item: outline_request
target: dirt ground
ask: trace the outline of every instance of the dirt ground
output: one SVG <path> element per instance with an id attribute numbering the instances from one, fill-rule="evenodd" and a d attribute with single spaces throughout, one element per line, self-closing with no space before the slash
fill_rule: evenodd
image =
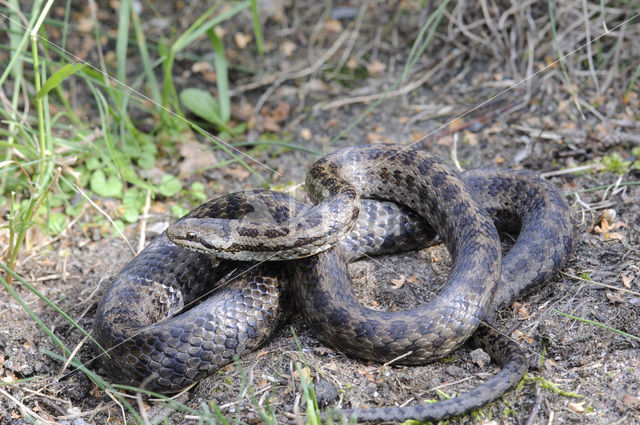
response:
<path id="1" fill-rule="evenodd" d="M 274 1 L 265 15 L 265 39 L 273 44 L 263 63 L 249 51 L 234 47 L 235 61 L 261 69 L 260 76 L 232 75 L 237 116 L 262 103 L 252 118 L 249 141 L 267 131 L 318 152 L 328 152 L 354 144 L 390 142 L 407 144 L 420 139 L 419 146 L 453 164 L 455 157 L 462 168 L 505 167 L 528 169 L 545 174 L 571 204 L 576 222 L 575 250 L 564 268 L 543 289 L 500 313 L 499 330 L 517 341 L 529 357 L 529 375 L 517 389 L 469 416 L 453 419 L 448 423 L 521 424 L 623 424 L 640 423 L 640 186 L 640 171 L 628 165 L 620 174 L 606 162 L 616 154 L 629 161 L 640 161 L 631 149 L 639 144 L 638 84 L 625 96 L 631 73 L 621 64 L 638 63 L 638 20 L 628 25 L 617 71 L 598 71 L 596 75 L 575 69 L 581 62 L 573 55 L 566 59 L 572 85 L 568 86 L 558 63 L 543 69 L 556 58 L 551 39 L 538 39 L 533 69 L 527 69 L 522 35 L 513 33 L 520 21 L 498 2 L 488 12 L 497 24 L 503 15 L 501 42 L 487 44 L 493 21 L 483 16 L 480 6 L 466 10 L 468 27 L 459 26 L 459 5 L 446 17 L 432 43 L 403 83 L 393 87 L 409 55 L 411 44 L 428 15 L 413 2 L 376 2 L 343 8 L 344 13 L 365 14 L 363 18 L 318 20 L 326 10 L 323 4 L 292 5 Z M 385 366 L 346 357 L 316 340 L 298 314 L 268 343 L 178 396 L 178 400 L 196 409 L 212 400 L 229 419 L 261 424 L 256 407 L 268 405 L 283 424 L 305 411 L 296 364 L 306 362 L 322 407 L 410 405 L 471 389 L 499 369 L 495 364 L 478 366 L 465 346 L 445 359 L 420 367 Z M 118 405 L 82 373 L 66 368 L 41 352 L 57 348 L 6 291 L 0 292 L 0 377 L 33 378 L 28 382 L 0 387 L 0 423 L 17 424 L 28 423 L 21 405 L 53 423 L 130 423 Z M 20 260 L 19 273 L 87 329 L 91 329 L 96 306 L 111 280 L 132 256 L 122 241 L 83 231 L 82 222 L 97 213 L 88 206 L 83 217 L 62 236 Z M 429 299 L 448 275 L 449 253 L 439 244 L 424 250 L 351 264 L 351 270 L 363 303 L 381 308 L 406 308 Z M 272 184 L 284 186 L 304 181 L 305 170 L 317 157 L 308 153 L 271 147 L 257 159 L 282 173 Z M 209 196 L 257 186 L 257 181 L 233 165 L 184 178 L 205 182 Z M 28 290 L 16 284 L 17 292 L 67 346 L 77 346 L 83 336 Z M 138 401 L 150 420 L 166 419 L 169 424 L 198 423 L 197 418 L 171 410 L 152 400 Z M 152 208 L 147 224 L 146 241 L 171 220 L 168 209 Z M 97 374 L 104 373 L 91 344 L 83 343 L 76 357 Z M 224 28 L 230 33 L 251 33 L 249 15 L 240 15 Z M 180 85 L 191 79 L 207 84 L 184 58 L 184 74 L 176 79 Z M 541 31 L 548 22 L 543 8 L 530 7 L 529 16 Z M 569 53 L 568 37 L 579 47 L 585 29 L 564 32 L 563 49 Z M 346 66 L 352 56 L 360 67 L 369 67 L 365 76 L 357 78 Z M 182 27 L 198 10 L 187 6 L 188 11 L 175 18 Z M 140 226 L 127 228 L 127 237 L 134 242 L 140 237 Z M 177 171 L 185 157 L 165 159 Z M 560 8 L 555 18 L 571 20 L 571 12 Z M 375 107 L 378 95 L 389 88 L 390 95 Z M 540 74 L 518 85 L 524 75 L 540 70 Z M 268 178 L 271 171 L 253 163 L 257 171 Z M 334 73 L 343 54 L 345 69 Z M 608 28 L 633 15 L 622 14 Z M 592 29 L 603 28 L 595 16 Z M 113 10 L 106 8 L 104 14 L 113 19 Z M 330 61 L 322 56 L 335 49 Z"/>

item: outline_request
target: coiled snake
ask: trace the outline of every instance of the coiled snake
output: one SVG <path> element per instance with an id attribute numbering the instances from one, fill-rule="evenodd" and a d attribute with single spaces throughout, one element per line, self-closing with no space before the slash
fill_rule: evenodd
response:
<path id="1" fill-rule="evenodd" d="M 399 358 L 402 364 L 419 364 L 449 353 L 475 332 L 482 320 L 495 310 L 510 304 L 516 296 L 544 282 L 561 267 L 571 251 L 573 232 L 570 210 L 560 195 L 549 184 L 529 173 L 495 170 L 476 170 L 464 173 L 462 180 L 441 161 L 423 152 L 392 145 L 362 145 L 338 151 L 318 160 L 308 172 L 307 189 L 317 204 L 311 208 L 277 192 L 253 191 L 236 193 L 205 203 L 171 226 L 123 269 L 108 289 L 98 309 L 94 328 L 98 341 L 111 351 L 113 377 L 122 382 L 166 392 L 176 391 L 213 372 L 239 354 L 262 344 L 288 313 L 289 284 L 297 305 L 318 339 L 352 356 L 383 361 Z M 432 233 L 435 228 L 452 255 L 453 267 L 443 290 L 435 299 L 410 311 L 384 312 L 369 310 L 356 301 L 345 263 L 357 255 L 417 247 L 424 242 L 423 235 Z M 504 370 L 468 394 L 436 404 L 397 408 L 343 410 L 344 415 L 370 421 L 414 419 L 431 420 L 460 414 L 496 398 L 518 381 L 524 372 L 523 355 L 515 345 L 484 330 L 478 338 L 493 356 L 506 361 Z M 500 228 L 521 230 L 502 267 L 498 236 L 492 218 Z M 192 302 L 219 284 L 220 292 L 191 307 Z M 217 258 L 232 258 L 247 261 L 302 258 L 297 260 L 257 264 Z M 392 201 L 413 211 L 374 201 L 361 201 L 361 197 Z M 167 236 L 188 250 L 183 250 L 169 241 Z M 326 250 L 339 241 L 338 248 Z"/>

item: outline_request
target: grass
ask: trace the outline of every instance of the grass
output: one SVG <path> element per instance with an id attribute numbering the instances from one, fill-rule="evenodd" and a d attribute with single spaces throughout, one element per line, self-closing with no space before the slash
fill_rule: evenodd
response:
<path id="1" fill-rule="evenodd" d="M 100 55 L 96 63 L 82 63 L 69 48 L 69 41 L 80 30 L 71 23 L 72 1 L 64 2 L 65 15 L 55 18 L 53 0 L 34 0 L 28 10 L 16 0 L 9 0 L 1 11 L 6 21 L 6 41 L 0 47 L 9 59 L 0 77 L 6 100 L 0 108 L 0 188 L 0 203 L 8 212 L 5 226 L 8 245 L 0 266 L 6 274 L 0 278 L 3 287 L 58 348 L 42 353 L 84 373 L 102 392 L 117 401 L 137 423 L 148 423 L 139 405 L 131 402 L 119 391 L 133 389 L 113 385 L 77 360 L 58 332 L 35 312 L 32 304 L 22 299 L 20 289 L 35 294 L 40 302 L 89 340 L 91 335 L 32 284 L 14 272 L 18 261 L 33 252 L 38 236 L 57 238 L 86 210 L 87 202 L 79 196 L 77 186 L 102 206 L 107 198 L 114 199 L 118 206 L 113 215 L 117 228 L 138 221 L 145 208 L 145 196 L 161 200 L 180 197 L 190 203 L 202 202 L 207 189 L 201 184 L 186 185 L 161 166 L 176 153 L 181 140 L 202 136 L 215 149 L 226 153 L 230 158 L 210 167 L 221 167 L 237 162 L 265 186 L 272 184 L 236 149 L 275 147 L 318 155 L 318 151 L 293 140 L 247 141 L 247 124 L 232 121 L 230 71 L 260 75 L 261 71 L 231 62 L 224 36 L 215 29 L 247 12 L 250 17 L 256 51 L 264 59 L 265 44 L 258 0 L 214 4 L 178 35 L 156 40 L 148 37 L 133 0 L 120 0 L 115 32 L 104 28 L 97 10 L 87 9 L 93 25 L 83 34 L 100 46 L 104 39 L 113 46 L 114 60 Z M 575 39 L 575 27 L 567 24 L 566 9 L 549 0 L 547 33 L 541 39 L 548 41 L 547 55 L 558 58 L 564 85 L 580 109 L 589 83 L 575 84 L 576 69 L 591 71 L 600 90 L 607 90 L 607 76 L 614 71 L 628 76 L 623 88 L 625 102 L 631 102 L 640 72 L 640 64 L 620 53 L 624 48 L 624 35 L 612 39 L 591 37 L 593 53 L 587 57 L 581 52 L 568 62 L 565 53 L 576 46 L 562 46 L 563 41 Z M 377 110 L 390 95 L 397 92 L 410 99 L 414 90 L 403 91 L 436 42 L 450 42 L 462 51 L 467 47 L 452 35 L 452 28 L 468 31 L 466 23 L 459 21 L 458 6 L 447 0 L 425 14 L 400 73 L 357 117 L 329 140 L 335 144 Z M 207 60 L 208 56 L 216 73 L 216 96 L 198 87 L 176 88 L 177 60 Z M 175 411 L 200 417 L 203 423 L 230 423 L 215 405 L 202 404 L 197 410 L 157 394 L 146 394 L 163 399 Z M 321 423 L 313 386 L 297 364 L 310 424 Z M 591 23 L 600 18 L 612 29 L 627 15 L 601 3 L 597 14 L 585 13 Z M 617 153 L 601 158 L 607 170 L 624 174 L 637 165 Z M 90 214 L 83 231 L 97 226 L 109 237 L 111 226 L 101 214 Z M 268 406 L 262 407 L 253 398 L 254 406 L 265 423 L 275 423 L 275 414 Z M 366 83 L 364 70 L 359 65 L 348 84 Z M 40 378 L 36 377 L 0 384 L 0 390 L 26 384 Z M 329 57 L 323 69 L 340 75 L 339 67 Z M 48 41 L 55 30 L 61 30 L 59 47 Z M 164 174 L 157 181 L 145 176 L 151 169 Z M 468 19 L 484 19 L 486 29 L 498 28 L 490 17 Z M 133 57 L 140 66 L 140 72 L 130 76 Z M 37 413 L 24 406 L 25 415 L 38 422 Z M 174 204 L 174 215 L 182 215 L 187 209 Z M 633 31 L 633 21 L 620 24 L 625 31 Z M 87 97 L 74 101 L 74 90 Z M 198 123 L 187 119 L 188 112 L 198 117 Z M 397 17 L 414 11 L 397 9 Z M 575 191 L 579 193 L 608 187 L 604 186 Z M 196 53 L 205 44 L 206 56 Z M 633 185 L 639 182 L 623 182 L 620 186 Z M 591 321 L 613 332 L 621 332 Z M 586 103 L 596 109 L 596 101 Z M 375 55 L 371 49 L 364 58 Z M 510 52 L 503 51 L 505 62 Z"/>

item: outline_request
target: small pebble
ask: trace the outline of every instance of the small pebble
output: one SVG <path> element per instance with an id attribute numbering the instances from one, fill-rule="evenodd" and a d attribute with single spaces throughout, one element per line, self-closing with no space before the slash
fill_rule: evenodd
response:
<path id="1" fill-rule="evenodd" d="M 490 357 L 485 351 L 480 348 L 474 350 L 470 353 L 472 361 L 478 365 L 479 367 L 483 367 L 488 364 L 490 363 Z"/>
<path id="2" fill-rule="evenodd" d="M 453 377 L 458 377 L 462 375 L 462 370 L 460 367 L 451 365 L 451 366 L 446 367 L 446 369 L 445 369 L 448 374 Z"/>
<path id="3" fill-rule="evenodd" d="M 317 378 L 314 384 L 315 392 L 317 401 L 319 406 L 326 407 L 338 397 L 338 393 L 336 388 L 332 384 L 325 380 L 321 378 Z"/>

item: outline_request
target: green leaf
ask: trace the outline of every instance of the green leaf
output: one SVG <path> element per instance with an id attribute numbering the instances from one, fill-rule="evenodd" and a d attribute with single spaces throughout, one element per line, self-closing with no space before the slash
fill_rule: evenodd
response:
<path id="1" fill-rule="evenodd" d="M 65 214 L 68 216 L 72 217 L 76 217 L 83 209 L 84 202 L 78 202 L 76 203 L 71 205 L 67 205 L 65 209 Z"/>
<path id="2" fill-rule="evenodd" d="M 220 107 L 217 100 L 207 91 L 195 88 L 186 88 L 180 92 L 180 99 L 187 109 L 196 115 L 205 120 L 218 125 L 223 126 L 227 123 L 222 118 L 220 114 Z"/>
<path id="3" fill-rule="evenodd" d="M 189 210 L 181 206 L 177 205 L 173 205 L 171 208 L 172 215 L 177 218 L 179 218 L 185 215 L 189 212 Z"/>
<path id="4" fill-rule="evenodd" d="M 107 178 L 102 170 L 97 170 L 92 173 L 90 180 L 90 187 L 93 192 L 102 197 L 111 197 L 118 198 L 122 196 L 123 184 L 121 180 L 114 176 L 110 176 Z"/>
<path id="5" fill-rule="evenodd" d="M 176 195 L 182 188 L 182 183 L 174 176 L 168 174 L 163 176 L 162 180 L 158 188 L 159 193 L 166 197 L 170 197 Z"/>
<path id="6" fill-rule="evenodd" d="M 115 227 L 120 230 L 120 232 L 123 232 L 125 230 L 125 226 L 122 220 L 117 219 L 113 222 L 115 226 Z M 119 232 L 114 228 L 111 234 L 112 237 L 117 237 L 119 236 Z"/>
<path id="7" fill-rule="evenodd" d="M 122 197 L 122 202 L 125 206 L 133 209 L 138 210 L 142 208 L 145 202 L 144 196 L 141 191 L 134 188 L 135 189 L 130 189 L 126 191 Z"/>
<path id="8" fill-rule="evenodd" d="M 91 171 L 99 169 L 101 166 L 101 162 L 98 158 L 94 157 L 89 157 L 85 162 L 85 164 L 88 170 Z"/>
<path id="9" fill-rule="evenodd" d="M 65 229 L 67 222 L 65 214 L 60 212 L 55 212 L 49 217 L 48 228 L 50 234 L 55 235 L 59 234 Z"/>
<path id="10" fill-rule="evenodd" d="M 129 206 L 125 206 L 124 212 L 121 215 L 121 219 L 126 222 L 129 223 L 133 223 L 137 221 L 139 217 L 139 215 L 138 210 L 134 208 Z"/>
<path id="11" fill-rule="evenodd" d="M 65 79 L 71 75 L 76 73 L 88 65 L 85 63 L 74 63 L 65 65 L 53 74 L 44 84 L 36 94 L 36 99 L 41 99 L 48 94 L 49 91 L 56 87 Z"/>
<path id="12" fill-rule="evenodd" d="M 147 170 L 151 168 L 155 165 L 155 156 L 151 154 L 144 152 L 137 158 L 137 160 L 136 161 L 139 167 L 143 169 L 143 170 Z"/>
<path id="13" fill-rule="evenodd" d="M 204 187 L 203 183 L 197 181 L 192 183 L 190 187 L 190 192 L 193 197 L 197 200 L 202 202 L 206 200 L 206 195 L 204 192 L 205 187 Z"/>

